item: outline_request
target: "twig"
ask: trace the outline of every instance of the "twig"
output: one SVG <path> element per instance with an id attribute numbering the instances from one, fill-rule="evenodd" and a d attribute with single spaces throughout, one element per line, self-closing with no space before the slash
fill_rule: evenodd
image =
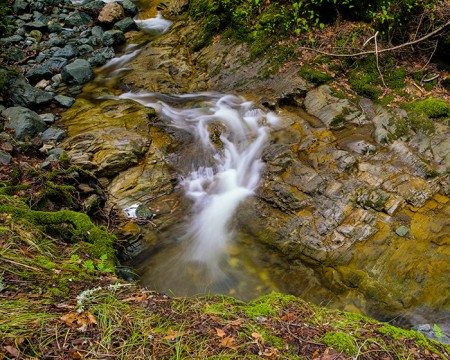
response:
<path id="1" fill-rule="evenodd" d="M 378 31 L 377 31 L 374 36 L 375 50 L 376 63 L 377 69 L 380 75 L 381 80 L 385 89 L 387 89 L 387 86 L 384 80 L 384 78 L 379 65 L 378 45 L 377 41 L 377 37 L 379 33 Z"/>
<path id="2" fill-rule="evenodd" d="M 349 57 L 360 56 L 378 53 L 382 53 L 397 50 L 409 46 L 419 43 L 437 34 L 443 30 L 450 25 L 450 21 L 449 21 L 437 29 L 420 38 L 416 40 L 410 41 L 399 45 L 384 49 L 369 51 L 357 52 L 359 53 L 345 54 L 331 53 L 312 48 L 306 47 L 299 47 L 299 49 L 304 50 L 312 51 L 324 55 L 336 57 Z"/>

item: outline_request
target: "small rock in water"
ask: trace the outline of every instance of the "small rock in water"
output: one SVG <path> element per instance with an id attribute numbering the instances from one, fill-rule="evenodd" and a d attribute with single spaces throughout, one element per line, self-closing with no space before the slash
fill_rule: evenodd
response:
<path id="1" fill-rule="evenodd" d="M 407 235 L 409 231 L 409 228 L 405 226 L 402 226 L 398 227 L 395 231 L 395 233 L 399 236 L 403 237 Z"/>
<path id="2" fill-rule="evenodd" d="M 58 104 L 64 107 L 68 108 L 72 106 L 74 104 L 75 100 L 73 97 L 71 97 L 63 95 L 56 95 L 54 99 Z"/>
<path id="3" fill-rule="evenodd" d="M 132 205 L 122 210 L 126 213 L 129 218 L 140 218 L 148 220 L 152 219 L 154 216 L 154 214 L 146 205 L 139 203 Z"/>

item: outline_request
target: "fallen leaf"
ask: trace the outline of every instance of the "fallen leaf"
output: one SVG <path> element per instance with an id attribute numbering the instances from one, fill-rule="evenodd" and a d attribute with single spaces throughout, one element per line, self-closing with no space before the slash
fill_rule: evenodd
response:
<path id="1" fill-rule="evenodd" d="M 259 343 L 264 344 L 264 340 L 261 334 L 254 332 L 250 335 Z"/>
<path id="2" fill-rule="evenodd" d="M 15 347 L 9 346 L 5 346 L 5 350 L 12 356 L 15 358 L 19 358 L 20 357 L 20 353 Z"/>
<path id="3" fill-rule="evenodd" d="M 215 328 L 217 335 L 222 338 L 227 334 L 222 330 L 218 328 Z"/>
<path id="4" fill-rule="evenodd" d="M 185 335 L 185 332 L 181 331 L 177 331 L 170 329 L 169 329 L 165 337 L 166 340 L 173 341 L 182 336 Z"/>
<path id="5" fill-rule="evenodd" d="M 234 343 L 234 338 L 232 337 L 225 337 L 220 341 L 220 345 L 224 347 L 226 347 L 234 349 L 237 347 L 233 345 Z"/>
<path id="6" fill-rule="evenodd" d="M 277 357 L 279 354 L 279 350 L 273 347 L 269 347 L 271 348 L 266 348 L 262 354 L 262 356 L 267 357 Z"/>
<path id="7" fill-rule="evenodd" d="M 235 320 L 229 324 L 233 325 L 231 326 L 237 326 L 242 324 L 245 320 L 242 318 L 238 318 L 240 319 Z"/>
<path id="8" fill-rule="evenodd" d="M 140 303 L 146 300 L 147 300 L 148 297 L 147 294 L 143 293 L 139 294 L 138 294 L 135 296 L 129 297 L 122 300 L 124 302 L 135 302 Z"/>
<path id="9" fill-rule="evenodd" d="M 86 326 L 97 324 L 97 322 L 94 316 L 88 311 L 84 311 L 80 313 L 76 312 L 71 312 L 61 317 L 60 320 L 66 323 L 67 325 L 72 326 L 76 325 L 80 327 L 88 327 Z"/>

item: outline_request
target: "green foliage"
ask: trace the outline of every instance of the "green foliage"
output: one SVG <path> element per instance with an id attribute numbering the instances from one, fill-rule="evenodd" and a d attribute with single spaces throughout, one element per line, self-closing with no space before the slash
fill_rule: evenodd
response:
<path id="1" fill-rule="evenodd" d="M 2 0 L 1 2 L 0 0 L 0 37 L 3 37 L 9 35 L 12 29 L 12 25 L 14 24 L 14 20 L 8 17 L 13 12 L 11 7 L 10 2 Z"/>
<path id="2" fill-rule="evenodd" d="M 323 343 L 329 346 L 338 351 L 344 352 L 346 355 L 351 356 L 358 354 L 358 349 L 356 345 L 355 339 L 350 335 L 346 333 L 338 331 L 331 331 L 326 334 L 322 339 Z"/>

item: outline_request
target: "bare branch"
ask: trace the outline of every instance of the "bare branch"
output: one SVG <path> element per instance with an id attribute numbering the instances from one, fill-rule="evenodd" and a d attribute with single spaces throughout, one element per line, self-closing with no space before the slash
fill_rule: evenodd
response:
<path id="1" fill-rule="evenodd" d="M 345 54 L 331 53 L 307 47 L 299 47 L 299 49 L 304 50 L 312 51 L 320 54 L 335 57 L 351 57 L 382 53 L 397 50 L 409 46 L 422 42 L 427 39 L 443 31 L 446 27 L 450 26 L 450 20 L 443 25 L 437 29 L 416 40 L 407 42 L 399 45 L 384 49 L 379 49 L 381 50 L 376 49 L 371 51 L 366 51 L 349 54 Z"/>

